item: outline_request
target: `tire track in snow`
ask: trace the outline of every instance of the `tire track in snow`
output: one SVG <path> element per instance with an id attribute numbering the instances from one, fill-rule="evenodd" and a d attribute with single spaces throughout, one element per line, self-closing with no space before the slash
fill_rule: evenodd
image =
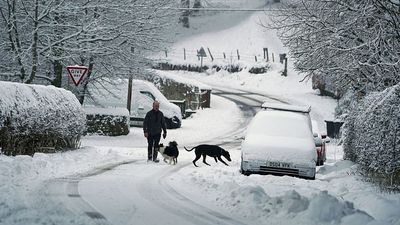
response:
<path id="1" fill-rule="evenodd" d="M 243 225 L 247 224 L 239 220 L 222 214 L 219 212 L 197 203 L 176 191 L 170 184 L 169 186 L 167 179 L 178 171 L 193 163 L 187 163 L 182 165 L 171 167 L 156 177 L 146 179 L 141 182 L 138 187 L 138 190 L 144 198 L 152 202 L 162 210 L 174 215 L 185 222 L 184 224 L 203 225 Z"/>
<path id="2" fill-rule="evenodd" d="M 126 161 L 115 163 L 110 164 L 93 169 L 84 173 L 62 178 L 58 178 L 46 181 L 42 187 L 44 195 L 50 197 L 52 201 L 57 202 L 62 202 L 64 206 L 67 210 L 75 215 L 85 215 L 90 218 L 94 222 L 92 223 L 100 225 L 111 224 L 104 215 L 103 215 L 88 202 L 83 198 L 79 192 L 79 185 L 80 181 L 88 177 L 99 175 L 120 166 L 136 162 L 138 160 L 129 160 L 131 161 Z"/>
<path id="3" fill-rule="evenodd" d="M 187 197 L 181 194 L 168 183 L 167 179 L 173 175 L 178 171 L 192 164 L 188 163 L 173 167 L 159 173 L 156 178 L 152 177 L 144 180 L 138 184 L 137 188 L 143 198 L 153 202 L 153 206 L 160 209 L 188 222 L 187 224 L 202 225 L 213 225 L 217 224 L 224 225 L 243 225 L 244 223 L 231 217 L 224 215 L 217 211 L 208 208 L 195 202 Z M 125 164 L 130 164 L 136 162 L 135 161 L 123 162 L 104 166 L 85 173 L 70 177 L 52 180 L 47 183 L 48 187 L 47 192 L 49 196 L 56 196 L 56 199 L 64 203 L 67 208 L 76 215 L 86 214 L 96 224 L 111 224 L 104 215 L 103 215 L 89 202 L 82 197 L 78 189 L 80 181 L 87 178 L 105 173 Z M 215 94 L 235 102 L 241 109 L 245 118 L 242 122 L 241 129 L 236 130 L 209 141 L 209 143 L 225 146 L 232 146 L 236 147 L 240 145 L 241 139 L 236 137 L 242 135 L 251 119 L 258 110 L 257 109 L 264 101 L 258 99 L 270 97 L 253 93 L 245 93 L 223 92 Z M 137 210 L 134 210 L 132 217 L 134 218 Z"/>

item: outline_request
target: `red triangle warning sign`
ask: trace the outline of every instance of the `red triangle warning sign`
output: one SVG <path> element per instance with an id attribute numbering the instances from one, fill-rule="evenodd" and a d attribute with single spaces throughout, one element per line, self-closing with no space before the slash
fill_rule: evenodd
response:
<path id="1" fill-rule="evenodd" d="M 67 66 L 67 70 L 69 74 L 69 75 L 76 86 L 78 86 L 83 79 L 86 74 L 88 70 L 88 68 L 83 66 Z"/>

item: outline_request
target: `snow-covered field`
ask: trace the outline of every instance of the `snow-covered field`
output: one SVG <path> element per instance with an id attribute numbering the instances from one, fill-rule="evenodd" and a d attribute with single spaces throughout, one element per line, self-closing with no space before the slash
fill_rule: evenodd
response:
<path id="1" fill-rule="evenodd" d="M 178 192 L 203 205 L 241 218 L 249 224 L 357 224 L 361 225 L 400 224 L 400 194 L 382 192 L 371 184 L 363 181 L 356 171 L 358 165 L 342 160 L 343 154 L 341 146 L 334 140 L 327 146 L 327 163 L 318 169 L 315 181 L 285 176 L 264 176 L 258 175 L 244 176 L 239 173 L 240 157 L 240 148 L 229 149 L 232 159 L 229 167 L 209 159 L 210 167 L 198 162 L 199 168 L 192 166 L 193 152 L 185 152 L 182 147 L 216 138 L 239 129 L 238 123 L 242 118 L 239 108 L 233 103 L 213 94 L 211 108 L 197 111 L 192 118 L 183 121 L 182 128 L 168 131 L 168 136 L 164 143 L 177 139 L 180 149 L 179 164 L 189 164 L 167 178 L 167 182 Z M 124 162 L 142 163 L 144 168 L 164 170 L 173 166 L 162 163 L 158 164 L 146 164 L 146 141 L 140 128 L 131 128 L 130 135 L 119 137 L 85 136 L 80 150 L 51 154 L 36 154 L 32 157 L 26 156 L 8 157 L 0 154 L 0 224 L 97 224 L 82 214 L 76 215 L 65 209 L 63 203 L 50 200 L 45 194 L 46 182 L 53 179 L 89 174 L 96 170 Z M 303 78 L 289 67 L 288 77 L 280 77 L 281 64 L 273 64 L 272 70 L 265 74 L 256 75 L 243 72 L 232 74 L 223 71 L 203 74 L 171 71 L 158 73 L 163 76 L 188 82 L 204 83 L 212 87 L 241 89 L 270 95 L 294 104 L 310 104 L 312 108 L 312 118 L 319 122 L 320 130 L 325 130 L 324 119 L 332 119 L 336 102 L 331 99 L 319 96 L 311 88 L 310 82 L 298 82 Z M 173 45 L 170 49 L 180 49 L 185 46 L 190 46 L 196 49 L 200 46 L 209 46 L 222 52 L 230 44 L 235 48 L 246 49 L 250 52 L 261 50 L 265 45 L 278 52 L 285 51 L 274 33 L 266 31 L 256 24 L 259 18 L 264 18 L 265 13 L 256 13 L 232 27 L 222 31 L 205 33 L 185 39 Z M 101 202 L 101 187 L 90 187 L 93 189 L 81 191 L 96 193 L 96 198 Z M 136 177 L 126 176 L 124 181 L 133 181 Z M 151 171 L 143 170 L 143 176 L 150 175 Z M 118 203 L 110 203 L 114 207 L 118 207 Z M 137 224 L 146 224 L 144 219 Z M 175 221 L 177 225 L 185 223 L 179 221 Z M 178 62 L 183 59 L 172 59 Z"/>

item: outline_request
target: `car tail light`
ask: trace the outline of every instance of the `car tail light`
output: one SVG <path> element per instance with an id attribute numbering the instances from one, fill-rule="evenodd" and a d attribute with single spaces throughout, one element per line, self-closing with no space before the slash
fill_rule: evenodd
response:
<path id="1" fill-rule="evenodd" d="M 316 150 L 318 157 L 322 156 L 321 155 L 321 147 L 317 147 Z"/>

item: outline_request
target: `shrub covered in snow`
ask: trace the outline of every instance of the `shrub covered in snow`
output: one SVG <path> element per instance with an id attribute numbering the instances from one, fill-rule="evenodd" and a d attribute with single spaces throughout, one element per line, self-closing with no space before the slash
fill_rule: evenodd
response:
<path id="1" fill-rule="evenodd" d="M 356 162 L 360 164 L 363 171 L 368 176 L 380 183 L 392 187 L 400 187 L 400 85 L 396 85 L 381 92 L 368 95 L 358 104 L 353 109 L 350 113 L 345 126 L 346 137 L 344 141 L 345 158 Z"/>
<path id="2" fill-rule="evenodd" d="M 85 109 L 87 121 L 87 133 L 94 133 L 102 135 L 112 136 L 127 135 L 129 132 L 129 124 L 130 120 L 129 111 L 124 108 L 104 108 L 90 107 L 86 107 Z"/>
<path id="3" fill-rule="evenodd" d="M 86 128 L 86 123 L 85 114 L 75 96 L 69 91 L 51 86 L 31 85 L 7 82 L 0 82 L 0 147 L 3 153 L 10 155 L 27 154 L 31 155 L 37 152 L 49 150 L 54 151 L 66 148 L 75 148 L 79 147 L 80 139 Z"/>
<path id="4" fill-rule="evenodd" d="M 210 69 L 217 72 L 223 70 L 227 71 L 231 73 L 236 73 L 241 71 L 248 68 L 249 73 L 258 74 L 266 73 L 270 70 L 271 66 L 268 62 L 261 62 L 248 64 L 238 63 L 211 63 L 206 64 L 201 67 L 201 66 L 197 64 L 183 63 L 173 63 L 166 61 L 162 61 L 154 64 L 152 67 L 153 69 L 164 70 L 180 70 L 196 72 L 202 72 L 206 71 Z"/>

